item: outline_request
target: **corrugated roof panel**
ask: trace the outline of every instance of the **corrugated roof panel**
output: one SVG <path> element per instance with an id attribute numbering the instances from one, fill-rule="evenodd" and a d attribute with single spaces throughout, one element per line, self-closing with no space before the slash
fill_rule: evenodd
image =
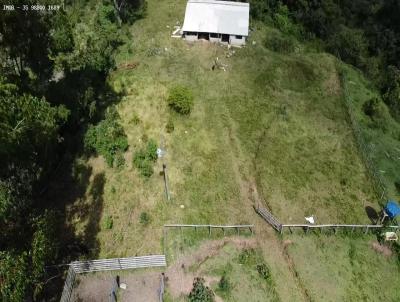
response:
<path id="1" fill-rule="evenodd" d="M 248 36 L 249 18 L 249 4 L 247 3 L 224 1 L 202 0 L 189 0 L 187 4 L 184 23 L 182 30 L 184 31 L 197 32 L 204 32 L 237 35 Z"/>

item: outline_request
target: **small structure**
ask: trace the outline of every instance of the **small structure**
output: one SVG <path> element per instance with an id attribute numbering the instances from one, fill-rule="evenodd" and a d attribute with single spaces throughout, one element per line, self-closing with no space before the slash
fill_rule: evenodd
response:
<path id="1" fill-rule="evenodd" d="M 249 3 L 211 0 L 189 0 L 187 4 L 184 23 L 182 29 L 183 37 L 188 41 L 195 41 L 200 39 L 204 39 L 213 42 L 217 42 L 234 46 L 240 46 L 245 44 L 249 28 Z"/>
<path id="2" fill-rule="evenodd" d="M 386 232 L 385 231 L 384 236 L 385 241 L 397 241 L 398 239 L 398 237 L 396 233 L 394 232 Z"/>
<path id="3" fill-rule="evenodd" d="M 382 213 L 381 223 L 383 223 L 387 216 L 390 220 L 396 219 L 395 218 L 400 215 L 400 205 L 396 202 L 392 200 L 389 200 L 383 210 Z"/>

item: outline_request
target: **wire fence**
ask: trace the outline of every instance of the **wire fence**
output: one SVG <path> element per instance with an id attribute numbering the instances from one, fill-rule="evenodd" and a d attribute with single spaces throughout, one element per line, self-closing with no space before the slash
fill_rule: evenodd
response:
<path id="1" fill-rule="evenodd" d="M 372 157 L 371 158 L 372 151 L 369 145 L 365 141 L 362 134 L 362 131 L 356 119 L 353 107 L 354 103 L 352 97 L 348 92 L 347 81 L 345 73 L 341 70 L 340 75 L 341 85 L 343 88 L 343 98 L 351 128 L 354 136 L 356 143 L 361 154 L 362 159 L 367 170 L 369 176 L 374 186 L 374 190 L 379 198 L 379 202 L 382 206 L 388 198 L 387 194 L 387 190 L 381 175 L 378 170 Z"/>
<path id="2" fill-rule="evenodd" d="M 365 235 L 371 230 L 386 229 L 384 228 L 397 232 L 400 230 L 400 225 L 388 225 L 388 226 L 380 224 L 379 225 L 357 224 L 283 224 L 276 218 L 265 208 L 257 206 L 258 207 L 254 207 L 255 211 L 268 223 L 276 230 L 283 235 L 284 230 L 287 229 L 292 233 L 292 229 L 302 229 L 307 233 L 311 230 L 320 230 L 322 233 L 322 230 L 327 229 L 332 230 L 336 234 L 337 230 L 346 230 L 352 233 L 356 230 L 362 231 Z"/>

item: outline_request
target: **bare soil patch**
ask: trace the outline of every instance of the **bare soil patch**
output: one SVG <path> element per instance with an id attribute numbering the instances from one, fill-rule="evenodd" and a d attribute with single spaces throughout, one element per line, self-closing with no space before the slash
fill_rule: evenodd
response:
<path id="1" fill-rule="evenodd" d="M 386 257 L 388 257 L 392 256 L 393 252 L 392 251 L 390 248 L 384 245 L 382 245 L 378 242 L 372 242 L 371 244 L 372 250 L 373 248 L 376 252 L 380 253 Z"/>
<path id="2" fill-rule="evenodd" d="M 234 244 L 237 248 L 242 249 L 254 248 L 256 245 L 255 239 L 249 239 L 237 237 L 231 237 L 220 240 L 207 242 L 201 245 L 196 252 L 183 256 L 167 269 L 166 275 L 167 279 L 167 284 L 169 291 L 174 298 L 176 298 L 180 296 L 189 294 L 192 288 L 194 278 L 198 276 L 196 274 L 186 269 L 195 264 L 200 265 L 210 258 L 216 256 L 225 245 L 229 243 Z M 218 281 L 218 278 L 207 276 L 203 276 L 205 280 L 206 285 L 209 286 L 213 283 Z"/>
<path id="3" fill-rule="evenodd" d="M 139 274 L 135 273 L 129 274 L 124 273 L 120 275 L 120 283 L 125 283 L 128 287 L 125 289 L 118 289 L 119 301 L 128 302 L 132 301 L 139 302 L 154 302 L 159 301 L 159 291 L 161 274 L 158 272 L 145 272 Z M 95 274 L 81 275 L 76 283 L 76 288 L 74 289 L 72 301 L 81 302 L 108 302 L 111 291 L 113 285 L 113 281 L 116 277 L 117 273 L 101 273 Z"/>

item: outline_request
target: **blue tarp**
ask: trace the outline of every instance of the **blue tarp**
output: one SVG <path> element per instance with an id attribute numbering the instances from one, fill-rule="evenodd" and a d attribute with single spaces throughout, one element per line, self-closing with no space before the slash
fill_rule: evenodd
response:
<path id="1" fill-rule="evenodd" d="M 399 215 L 400 215 L 400 207 L 398 203 L 394 201 L 390 200 L 386 205 L 385 207 L 385 211 L 391 219 Z"/>

